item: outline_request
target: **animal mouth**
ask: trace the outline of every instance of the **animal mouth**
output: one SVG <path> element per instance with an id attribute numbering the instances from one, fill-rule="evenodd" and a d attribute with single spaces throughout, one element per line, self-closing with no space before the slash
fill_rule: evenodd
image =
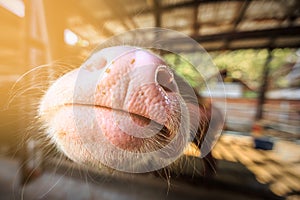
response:
<path id="1" fill-rule="evenodd" d="M 130 152 L 149 153 L 153 152 L 165 147 L 171 142 L 175 135 L 175 130 L 173 130 L 169 127 L 154 120 L 139 114 L 123 110 L 100 105 L 87 104 L 81 103 L 65 103 L 62 105 L 56 107 L 53 111 L 58 111 L 62 108 L 78 108 L 94 110 L 96 122 L 101 118 L 101 119 L 105 118 L 105 115 L 102 115 L 102 112 L 107 113 L 111 113 L 114 117 L 114 125 L 119 129 L 121 129 L 121 133 L 116 130 L 117 134 L 113 132 L 103 132 L 103 134 L 113 146 Z M 146 130 L 144 133 L 140 131 L 130 129 L 125 126 L 130 123 L 133 124 L 138 128 Z M 129 140 L 135 145 L 128 145 L 128 140 Z M 116 140 L 115 135 L 120 139 Z M 75 118 L 78 115 L 74 114 Z M 80 111 L 76 113 L 81 114 Z"/>
<path id="2" fill-rule="evenodd" d="M 139 119 L 146 123 L 143 125 L 145 125 L 149 124 L 151 121 L 159 126 L 162 126 L 162 131 L 166 134 L 164 135 L 168 136 L 172 135 L 170 133 L 171 131 L 165 125 L 161 124 L 158 122 L 142 115 L 120 109 L 113 108 L 105 106 L 99 105 L 88 104 L 76 103 L 65 103 L 64 106 L 77 106 L 90 107 L 94 108 L 105 109 L 110 110 L 117 113 L 128 113 L 133 121 L 135 121 L 135 119 Z M 139 125 L 141 125 L 140 123 Z"/>

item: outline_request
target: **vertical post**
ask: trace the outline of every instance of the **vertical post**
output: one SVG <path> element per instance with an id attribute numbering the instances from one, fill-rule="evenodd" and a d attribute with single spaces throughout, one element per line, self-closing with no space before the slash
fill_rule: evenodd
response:
<path id="1" fill-rule="evenodd" d="M 42 64 L 49 63 L 51 59 L 51 55 L 49 47 L 48 38 L 47 28 L 45 19 L 43 1 L 39 0 L 24 0 L 25 10 L 25 14 L 23 27 L 24 31 L 23 49 L 24 65 L 28 68 L 25 70 L 30 70 L 31 68 Z M 21 171 L 21 184 L 25 184 L 33 178 L 40 174 L 41 167 L 40 164 L 39 149 L 37 149 L 38 143 L 32 138 L 34 137 L 28 135 L 35 134 L 33 129 L 28 133 L 24 133 L 24 141 L 22 147 L 20 151 Z M 35 114 L 30 108 L 25 106 L 19 109 L 20 117 L 24 119 L 19 125 L 21 130 L 25 130 L 29 125 Z M 33 94 L 25 95 L 22 99 L 23 104 L 28 105 L 33 105 L 36 100 Z M 26 80 L 30 86 L 34 86 L 37 76 L 32 73 Z"/>
<path id="2" fill-rule="evenodd" d="M 25 32 L 24 43 L 24 56 L 26 60 L 25 66 L 37 66 L 41 64 L 49 63 L 51 59 L 51 55 L 47 29 L 44 11 L 43 1 L 37 0 L 24 0 L 25 8 L 25 17 L 24 26 Z"/>
<path id="3" fill-rule="evenodd" d="M 198 34 L 200 26 L 198 22 L 198 11 L 199 7 L 198 5 L 194 7 L 193 14 L 193 36 L 197 37 L 195 36 L 199 35 L 199 32 Z"/>
<path id="4" fill-rule="evenodd" d="M 155 27 L 161 27 L 161 12 L 160 1 L 158 0 L 153 0 L 153 5 L 154 3 L 153 7 L 154 9 L 155 23 Z"/>
<path id="5" fill-rule="evenodd" d="M 153 10 L 154 14 L 155 26 L 156 28 L 160 28 L 161 26 L 161 7 L 160 0 L 153 0 Z M 162 36 L 163 37 L 165 36 L 159 31 L 155 31 L 154 40 L 153 45 L 154 43 L 157 48 L 156 47 L 156 52 L 159 54 L 161 54 L 161 48 L 159 42 Z"/>
<path id="6" fill-rule="evenodd" d="M 257 107 L 256 118 L 255 116 L 256 121 L 262 119 L 263 115 L 263 108 L 265 101 L 265 95 L 268 85 L 269 67 L 271 61 L 273 56 L 272 53 L 271 49 L 268 49 L 268 53 L 266 61 L 264 65 L 264 67 L 262 77 L 262 83 L 260 88 L 259 95 L 257 101 Z"/>

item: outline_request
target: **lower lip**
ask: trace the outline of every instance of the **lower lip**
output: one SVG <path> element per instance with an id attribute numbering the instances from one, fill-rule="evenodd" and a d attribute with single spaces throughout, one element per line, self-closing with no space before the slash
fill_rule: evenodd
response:
<path id="1" fill-rule="evenodd" d="M 144 148 L 145 142 L 148 139 L 155 136 L 161 129 L 164 129 L 164 133 L 166 133 L 166 137 L 170 136 L 165 127 L 144 117 L 126 112 L 98 106 L 75 104 L 68 104 L 61 107 L 46 121 L 49 121 L 49 127 L 55 130 L 56 134 L 50 135 L 57 141 L 62 143 L 58 146 L 65 146 L 64 142 L 71 140 L 80 140 L 81 144 L 97 143 L 100 147 L 102 143 L 109 143 L 116 147 L 124 150 L 137 152 Z M 58 133 L 67 133 L 62 135 Z"/>

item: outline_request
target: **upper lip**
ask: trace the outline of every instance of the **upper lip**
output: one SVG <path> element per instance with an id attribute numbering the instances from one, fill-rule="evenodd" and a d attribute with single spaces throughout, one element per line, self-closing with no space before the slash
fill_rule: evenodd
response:
<path id="1" fill-rule="evenodd" d="M 45 113 L 46 112 L 53 111 L 57 110 L 62 107 L 67 106 L 78 106 L 93 107 L 106 109 L 110 109 L 119 112 L 129 113 L 132 116 L 134 116 L 138 118 L 143 119 L 147 121 L 151 120 L 153 122 L 158 125 L 162 126 L 161 132 L 162 131 L 166 134 L 170 135 L 170 131 L 171 132 L 165 125 L 158 122 L 152 119 L 149 119 L 149 118 L 142 115 L 138 114 L 123 110 L 124 109 L 117 109 L 105 106 L 92 104 L 76 103 L 63 103 L 65 104 L 58 105 L 54 107 L 50 108 L 52 109 L 43 110 L 44 115 Z"/>

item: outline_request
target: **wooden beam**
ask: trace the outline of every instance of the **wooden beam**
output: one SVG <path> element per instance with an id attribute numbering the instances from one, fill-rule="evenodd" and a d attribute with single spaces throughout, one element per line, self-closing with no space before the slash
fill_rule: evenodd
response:
<path id="1" fill-rule="evenodd" d="M 257 30 L 249 31 L 233 32 L 225 33 L 210 35 L 198 35 L 192 38 L 198 42 L 218 41 L 219 40 L 223 41 L 224 40 L 230 40 L 228 41 L 237 40 L 249 39 L 264 38 L 274 37 L 285 36 L 299 36 L 300 34 L 300 26 L 283 28 L 278 28 L 263 30 Z M 172 43 L 176 42 L 177 44 L 180 43 L 186 43 L 188 39 L 184 38 L 170 38 L 169 40 L 164 43 Z"/>
<path id="2" fill-rule="evenodd" d="M 292 26 L 295 20 L 299 17 L 299 13 L 297 15 L 297 12 L 299 12 L 300 3 L 300 1 L 296 1 L 295 5 L 286 10 L 287 15 L 286 17 L 288 21 L 288 25 L 291 26 Z"/>
<path id="3" fill-rule="evenodd" d="M 188 1 L 176 4 L 170 5 L 169 5 L 162 7 L 162 10 L 165 11 L 181 8 L 192 7 L 199 6 L 201 3 L 201 5 L 206 4 L 215 3 L 224 2 L 228 2 L 228 0 L 195 0 L 191 1 Z M 232 0 L 238 2 L 242 2 L 245 0 Z"/>
<path id="4" fill-rule="evenodd" d="M 300 26 L 296 27 L 282 28 L 252 31 L 234 32 L 225 33 L 212 35 L 208 35 L 202 36 L 198 35 L 192 38 L 205 48 L 206 51 L 228 50 L 247 49 L 257 49 L 268 48 L 272 49 L 277 48 L 300 48 Z M 190 38 L 165 38 L 160 42 L 162 46 L 168 46 L 173 47 L 172 50 L 176 49 L 182 52 L 193 52 L 194 46 L 193 48 L 192 44 L 190 48 L 186 47 L 189 41 L 190 43 Z M 241 46 L 234 46 L 230 45 L 231 42 L 235 42 L 241 40 L 254 40 L 258 38 L 263 39 L 269 39 L 269 42 L 258 45 L 245 44 Z M 299 37 L 299 42 L 288 43 L 282 44 L 276 44 L 276 40 L 272 38 L 278 38 L 276 37 L 284 38 L 295 37 Z M 225 39 L 226 40 L 230 41 L 229 45 L 225 46 L 221 44 L 223 46 L 209 47 L 209 42 L 217 42 L 224 43 Z M 207 44 L 207 47 L 204 46 Z M 183 45 L 183 48 L 180 46 Z"/>
<path id="5" fill-rule="evenodd" d="M 244 17 L 247 9 L 250 3 L 250 0 L 245 0 L 247 1 L 243 2 L 241 7 L 237 15 L 236 19 L 233 24 L 233 28 L 235 31 L 236 27 L 237 27 Z"/>
<path id="6" fill-rule="evenodd" d="M 190 7 L 197 7 L 201 4 L 208 4 L 222 2 L 228 2 L 228 0 L 192 0 L 188 1 L 164 6 L 160 6 L 160 9 L 161 13 L 165 11 L 169 11 L 174 9 Z M 149 7 L 142 10 L 136 10 L 129 13 L 128 14 L 129 17 L 135 17 L 138 12 L 140 16 L 141 15 L 146 14 L 153 13 L 155 9 L 153 6 L 149 6 Z M 108 17 L 102 18 L 102 20 L 108 20 L 117 19 L 117 17 L 115 16 L 110 16 Z M 240 2 L 244 2 L 245 0 L 233 0 L 231 1 Z M 152 3 L 157 0 L 155 0 L 148 0 Z M 254 1 L 252 0 L 246 0 L 248 1 Z"/>
<path id="7" fill-rule="evenodd" d="M 182 2 L 180 3 L 163 6 L 161 7 L 161 11 L 169 11 L 174 9 L 190 7 L 194 7 L 204 4 L 216 3 L 221 2 L 228 2 L 228 0 L 192 0 L 190 1 Z M 153 12 L 153 8 L 150 7 L 150 8 L 143 10 L 143 12 L 142 13 L 145 14 Z M 128 13 L 132 16 L 133 16 L 137 13 L 141 13 L 141 12 L 135 11 L 131 13 Z M 242 2 L 245 0 L 232 0 L 238 2 Z M 249 0 L 247 1 L 251 1 L 253 0 Z"/>
<path id="8" fill-rule="evenodd" d="M 283 44 L 277 45 L 276 43 L 271 46 L 268 45 L 270 44 L 264 44 L 260 46 L 245 45 L 236 47 L 237 46 L 230 46 L 230 45 L 225 48 L 224 46 L 220 47 L 211 47 L 204 45 L 202 46 L 205 50 L 209 52 L 214 51 L 218 51 L 231 50 L 229 51 L 244 49 L 269 49 L 282 48 L 299 48 L 300 46 L 300 42 L 298 43 Z M 194 52 L 194 47 L 192 47 L 188 49 L 185 48 L 183 49 L 182 50 L 179 44 L 177 47 L 172 46 L 174 47 L 172 49 L 177 52 L 192 53 Z"/>
<path id="9" fill-rule="evenodd" d="M 232 31 L 235 32 L 236 32 L 236 29 L 237 27 L 244 17 L 246 11 L 250 3 L 250 1 L 246 0 L 244 3 L 243 1 L 241 7 L 238 11 L 236 19 L 233 23 Z M 224 44 L 224 47 L 225 49 L 228 48 L 230 41 L 228 40 L 226 40 Z"/>

